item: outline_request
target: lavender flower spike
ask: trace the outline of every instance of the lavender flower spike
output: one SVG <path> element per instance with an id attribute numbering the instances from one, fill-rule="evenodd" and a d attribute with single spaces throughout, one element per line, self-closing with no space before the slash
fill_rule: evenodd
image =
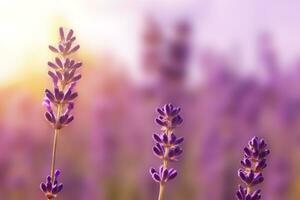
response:
<path id="1" fill-rule="evenodd" d="M 183 121 L 179 114 L 180 108 L 175 107 L 171 104 L 167 104 L 162 108 L 158 108 L 157 111 L 159 115 L 156 119 L 156 123 L 161 126 L 161 133 L 157 133 L 153 134 L 153 139 L 156 143 L 153 148 L 153 152 L 157 157 L 161 159 L 163 163 L 158 170 L 151 168 L 150 173 L 154 181 L 160 183 L 160 188 L 158 200 L 163 200 L 164 192 L 164 184 L 173 179 L 177 176 L 177 171 L 172 168 L 168 169 L 169 162 L 177 161 L 182 153 L 183 151 L 180 145 L 184 140 L 183 136 L 178 139 L 174 132 L 175 128 L 183 122 Z"/>
<path id="2" fill-rule="evenodd" d="M 53 179 L 49 176 L 47 176 L 46 181 L 45 183 L 41 183 L 40 186 L 41 190 L 45 193 L 45 195 L 49 200 L 54 199 L 57 195 L 63 188 L 63 184 L 58 182 L 58 176 L 60 175 L 60 171 L 58 170 L 56 170 L 54 175 L 54 179 Z"/>
<path id="3" fill-rule="evenodd" d="M 239 188 L 237 192 L 237 199 L 242 200 L 257 200 L 261 199 L 261 190 L 252 190 L 255 186 L 263 182 L 264 178 L 262 172 L 265 167 L 266 169 L 266 158 L 270 152 L 267 148 L 266 150 L 267 145 L 263 139 L 258 139 L 258 137 L 254 137 L 248 142 L 248 146 L 244 148 L 244 156 L 241 162 L 242 166 L 238 171 L 238 175 L 244 183 L 245 183 L 246 187 L 239 185 Z"/>
<path id="4" fill-rule="evenodd" d="M 70 30 L 66 33 L 62 27 L 59 28 L 60 40 L 56 46 L 49 45 L 49 49 L 56 54 L 54 60 L 47 63 L 50 68 L 48 74 L 52 80 L 53 84 L 53 90 L 45 89 L 45 97 L 43 104 L 46 108 L 45 118 L 52 126 L 54 130 L 54 137 L 52 153 L 52 157 L 50 175 L 47 179 L 47 182 L 41 184 L 41 189 L 45 194 L 48 199 L 54 199 L 62 189 L 62 184 L 58 184 L 57 178 L 60 173 L 59 171 L 54 172 L 56 158 L 58 137 L 62 128 L 70 124 L 74 118 L 71 113 L 74 108 L 74 101 L 78 94 L 78 93 L 74 91 L 76 84 L 81 77 L 81 74 L 76 72 L 83 64 L 71 58 L 71 55 L 77 51 L 81 47 L 74 44 L 76 39 L 73 30 Z"/>

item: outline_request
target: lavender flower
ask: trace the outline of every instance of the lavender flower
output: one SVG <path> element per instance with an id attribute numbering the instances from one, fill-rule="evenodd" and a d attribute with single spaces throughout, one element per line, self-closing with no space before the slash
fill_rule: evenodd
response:
<path id="1" fill-rule="evenodd" d="M 159 183 L 163 182 L 167 182 L 173 179 L 177 176 L 177 172 L 176 170 L 172 168 L 168 170 L 168 169 L 163 166 L 160 166 L 159 171 L 157 171 L 153 168 L 150 169 L 150 173 L 152 176 L 153 180 Z"/>
<path id="2" fill-rule="evenodd" d="M 77 51 L 81 47 L 78 45 L 74 45 L 76 38 L 73 34 L 73 30 L 69 30 L 67 34 L 65 34 L 64 29 L 60 27 L 59 31 L 60 35 L 60 40 L 56 47 L 50 45 L 49 48 L 52 52 L 56 53 L 57 55 L 53 61 L 49 61 L 48 64 L 51 70 L 48 71 L 48 74 L 51 78 L 53 82 L 53 92 L 48 89 L 45 90 L 45 97 L 43 104 L 47 109 L 45 116 L 48 122 L 53 126 L 54 132 L 54 138 L 52 154 L 52 158 L 50 176 L 47 177 L 47 183 L 42 183 L 41 186 L 42 191 L 43 191 L 48 199 L 52 199 L 56 197 L 57 193 L 62 190 L 62 184 L 57 184 L 57 178 L 60 173 L 58 170 L 54 174 L 56 157 L 57 147 L 57 143 L 60 131 L 63 127 L 69 124 L 73 121 L 74 117 L 71 113 L 74 107 L 74 101 L 78 94 L 78 93 L 74 91 L 77 81 L 81 78 L 81 74 L 77 73 L 77 69 L 81 67 L 82 63 L 75 60 L 68 56 Z"/>
<path id="3" fill-rule="evenodd" d="M 45 194 L 48 199 L 54 199 L 57 195 L 63 188 L 63 184 L 58 182 L 58 176 L 60 175 L 60 171 L 58 170 L 56 170 L 54 176 L 53 180 L 51 177 L 52 176 L 47 176 L 46 181 L 45 183 L 41 183 L 40 186 L 41 189 Z"/>
<path id="4" fill-rule="evenodd" d="M 157 110 L 160 115 L 156 119 L 156 123 L 161 126 L 161 133 L 157 133 L 153 134 L 153 139 L 156 143 L 153 149 L 153 153 L 159 158 L 163 161 L 163 165 L 161 165 L 158 171 L 153 168 L 150 169 L 150 173 L 154 181 L 158 182 L 160 185 L 160 190 L 158 199 L 161 200 L 163 199 L 164 188 L 164 184 L 169 181 L 173 179 L 177 176 L 177 171 L 172 168 L 168 169 L 168 163 L 178 160 L 183 151 L 180 145 L 184 140 L 183 136 L 178 139 L 174 133 L 174 129 L 183 122 L 183 121 L 179 114 L 181 108 L 177 108 L 170 104 L 166 104 L 162 109 L 158 108 Z"/>
<path id="5" fill-rule="evenodd" d="M 238 175 L 244 183 L 245 183 L 246 187 L 239 185 L 239 189 L 237 192 L 237 198 L 240 200 L 257 200 L 261 199 L 261 190 L 256 190 L 252 191 L 252 188 L 264 181 L 264 178 L 262 172 L 263 169 L 266 168 L 266 158 L 270 152 L 267 148 L 266 150 L 267 145 L 263 139 L 258 139 L 257 137 L 253 137 L 248 143 L 248 147 L 244 147 L 244 157 L 241 162 L 242 168 L 238 170 Z"/>

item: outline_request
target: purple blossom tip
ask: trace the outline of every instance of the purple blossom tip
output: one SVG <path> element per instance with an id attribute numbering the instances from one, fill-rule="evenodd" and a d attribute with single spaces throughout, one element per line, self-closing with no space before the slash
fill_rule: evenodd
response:
<path id="1" fill-rule="evenodd" d="M 72 29 L 67 32 L 64 28 L 60 27 L 59 30 L 60 40 L 56 47 L 51 45 L 48 47 L 51 51 L 57 54 L 53 61 L 50 61 L 47 63 L 51 70 L 49 70 L 48 74 L 51 78 L 53 82 L 53 92 L 48 89 L 45 90 L 45 99 L 43 103 L 47 110 L 45 116 L 48 122 L 56 129 L 60 129 L 65 126 L 72 122 L 74 118 L 70 113 L 74 106 L 74 101 L 77 97 L 78 93 L 73 91 L 77 81 L 81 78 L 81 74 L 77 73 L 77 69 L 82 66 L 82 63 L 67 57 L 70 54 L 78 50 L 80 45 L 74 45 L 75 40 L 74 33 Z"/>
<path id="2" fill-rule="evenodd" d="M 52 181 L 52 178 L 49 176 L 47 176 L 45 184 L 43 181 L 40 185 L 40 188 L 41 190 L 45 195 L 48 199 L 52 199 L 56 198 L 57 194 L 62 191 L 63 187 L 63 184 L 58 182 L 58 178 L 60 174 L 60 171 L 58 170 L 56 170 L 54 174 L 54 177 Z"/>
<path id="3" fill-rule="evenodd" d="M 158 108 L 157 111 L 159 114 L 159 116 L 155 120 L 158 125 L 162 126 L 162 129 L 165 129 L 172 130 L 182 123 L 183 121 L 179 113 L 181 109 L 179 107 L 175 107 L 171 104 L 167 104 L 162 107 L 163 108 Z"/>

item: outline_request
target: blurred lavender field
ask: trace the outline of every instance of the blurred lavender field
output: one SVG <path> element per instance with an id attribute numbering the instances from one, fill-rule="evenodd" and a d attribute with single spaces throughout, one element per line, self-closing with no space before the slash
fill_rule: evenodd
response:
<path id="1" fill-rule="evenodd" d="M 83 78 L 78 86 L 79 97 L 76 102 L 74 122 L 64 130 L 58 145 L 57 167 L 63 171 L 61 179 L 65 187 L 59 199 L 94 200 L 152 200 L 157 198 L 157 185 L 152 182 L 148 170 L 151 165 L 159 166 L 159 161 L 152 154 L 152 133 L 159 128 L 154 122 L 156 108 L 170 102 L 182 107 L 183 123 L 176 132 L 185 137 L 184 157 L 175 165 L 179 172 L 177 180 L 167 185 L 166 200 L 227 200 L 234 199 L 238 183 L 237 170 L 240 165 L 241 151 L 248 140 L 255 135 L 265 138 L 272 152 L 268 161 L 268 168 L 265 172 L 265 181 L 262 185 L 264 200 L 300 200 L 300 79 L 300 23 L 296 20 L 299 15 L 300 4 L 293 0 L 273 2 L 246 1 L 245 5 L 238 5 L 237 0 L 231 0 L 226 4 L 219 0 L 211 1 L 165 1 L 143 2 L 127 0 L 121 3 L 104 1 L 83 1 L 44 5 L 33 0 L 27 3 L 21 3 L 25 11 L 30 8 L 32 12 L 24 17 L 33 32 L 27 30 L 21 20 L 23 11 L 3 12 L 14 7 L 13 3 L 2 4 L 3 37 L 0 41 L 0 51 L 3 62 L 0 71 L 0 199 L 11 200 L 22 200 L 43 199 L 43 195 L 39 190 L 39 184 L 48 172 L 51 159 L 52 130 L 44 118 L 44 109 L 42 104 L 44 89 L 51 84 L 47 74 L 48 44 L 56 40 L 58 26 L 64 26 L 75 29 L 81 45 L 80 57 L 84 64 L 82 71 Z M 39 15 L 43 21 L 34 21 Z M 12 24 L 21 27 L 13 28 Z M 33 10 L 34 4 L 38 9 Z"/>

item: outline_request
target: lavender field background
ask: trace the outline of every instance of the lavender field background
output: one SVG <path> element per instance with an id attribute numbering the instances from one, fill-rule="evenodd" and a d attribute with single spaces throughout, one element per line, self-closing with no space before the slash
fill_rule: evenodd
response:
<path id="1" fill-rule="evenodd" d="M 158 188 L 153 182 L 148 171 L 150 166 L 161 164 L 152 154 L 152 134 L 160 128 L 153 122 L 157 115 L 155 109 L 167 103 L 174 103 L 182 108 L 181 114 L 184 121 L 175 133 L 185 137 L 183 157 L 175 165 L 179 172 L 177 180 L 167 185 L 166 200 L 233 200 L 240 180 L 237 175 L 243 148 L 249 139 L 256 135 L 265 139 L 271 152 L 262 188 L 264 200 L 300 200 L 300 25 L 299 16 L 300 3 L 293 0 L 263 1 L 211 0 L 185 0 L 143 1 L 133 0 L 115 1 L 103 0 L 53 1 L 45 2 L 34 0 L 22 1 L 0 1 L 0 55 L 1 59 L 0 76 L 0 200 L 36 200 L 45 198 L 39 189 L 39 185 L 49 171 L 53 132 L 44 117 L 42 102 L 45 88 L 52 86 L 47 75 L 47 61 L 52 57 L 47 46 L 58 39 L 58 27 L 62 26 L 73 29 L 81 46 L 80 52 L 76 56 L 84 63 L 81 72 L 83 77 L 77 88 L 79 94 L 74 111 L 75 121 L 63 130 L 58 146 L 57 167 L 62 171 L 61 180 L 65 186 L 58 200 L 156 200 Z"/>

